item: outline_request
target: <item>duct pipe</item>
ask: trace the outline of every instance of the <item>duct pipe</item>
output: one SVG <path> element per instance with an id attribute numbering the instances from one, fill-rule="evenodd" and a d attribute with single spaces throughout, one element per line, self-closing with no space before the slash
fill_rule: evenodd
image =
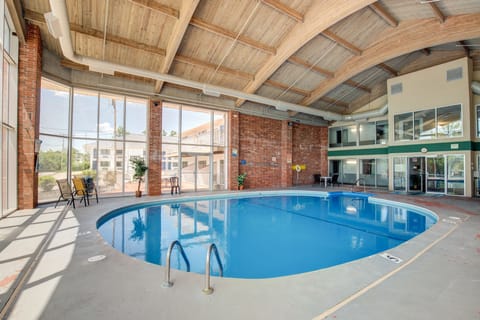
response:
<path id="1" fill-rule="evenodd" d="M 384 115 L 387 111 L 387 106 L 374 111 L 370 111 L 347 116 L 331 112 L 265 97 L 255 94 L 251 94 L 241 91 L 194 81 L 167 74 L 158 73 L 142 69 L 125 66 L 75 54 L 73 49 L 66 5 L 66 0 L 49 0 L 52 12 L 45 14 L 47 25 L 52 35 L 58 38 L 64 56 L 71 61 L 88 66 L 90 70 L 108 74 L 112 74 L 116 71 L 120 72 L 171 83 L 201 90 L 206 92 L 225 95 L 237 98 L 275 107 L 278 110 L 285 111 L 289 110 L 302 113 L 321 117 L 327 120 L 344 121 L 355 120 Z"/>
<path id="2" fill-rule="evenodd" d="M 472 81 L 471 85 L 471 89 L 474 94 L 479 95 L 480 95 L 480 82 L 478 81 Z"/>

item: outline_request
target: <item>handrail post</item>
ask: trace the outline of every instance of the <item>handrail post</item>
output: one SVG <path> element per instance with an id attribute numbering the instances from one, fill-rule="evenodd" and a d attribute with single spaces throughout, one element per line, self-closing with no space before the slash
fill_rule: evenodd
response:
<path id="1" fill-rule="evenodd" d="M 191 271 L 190 270 L 190 264 L 181 244 L 178 240 L 174 240 L 170 245 L 167 252 L 166 262 L 165 281 L 163 282 L 162 287 L 167 288 L 172 287 L 174 283 L 170 281 L 171 259 L 171 254 L 175 246 L 179 246 L 178 247 L 187 267 L 187 272 Z"/>
<path id="2" fill-rule="evenodd" d="M 219 267 L 219 271 L 220 277 L 223 277 L 223 266 L 222 266 L 220 258 L 216 245 L 212 243 L 209 247 L 207 251 L 206 263 L 205 266 L 205 288 L 201 290 L 203 293 L 208 295 L 212 294 L 214 290 L 210 285 L 210 260 L 212 251 L 214 251 L 217 262 Z"/>

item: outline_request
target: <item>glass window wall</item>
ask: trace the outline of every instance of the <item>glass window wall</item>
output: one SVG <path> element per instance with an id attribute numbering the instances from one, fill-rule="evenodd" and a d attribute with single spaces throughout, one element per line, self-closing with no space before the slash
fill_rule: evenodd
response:
<path id="1" fill-rule="evenodd" d="M 426 110 L 420 111 L 414 113 L 414 119 L 415 127 L 414 125 L 415 140 L 420 140 L 435 139 L 436 137 L 435 109 Z"/>
<path id="2" fill-rule="evenodd" d="M 226 188 L 226 122 L 226 113 L 202 108 L 163 102 L 162 111 L 162 192 L 170 192 L 169 177 L 179 176 L 182 190 L 217 190 Z"/>
<path id="3" fill-rule="evenodd" d="M 404 157 L 394 157 L 393 159 L 394 181 L 394 190 L 399 191 L 406 191 L 407 181 L 407 159 Z"/>
<path id="4" fill-rule="evenodd" d="M 404 141 L 413 140 L 413 113 L 406 113 L 402 114 L 399 114 L 394 116 L 394 133 L 395 141 Z"/>
<path id="5" fill-rule="evenodd" d="M 367 123 L 360 123 L 359 126 L 359 144 L 362 145 L 368 145 L 375 144 L 376 138 L 376 126 L 375 122 L 371 122 Z"/>
<path id="6" fill-rule="evenodd" d="M 454 105 L 452 106 L 442 107 L 437 109 L 437 123 L 438 127 L 437 129 L 439 138 L 444 137 L 459 137 L 463 135 L 462 114 L 461 105 Z"/>
<path id="7" fill-rule="evenodd" d="M 476 120 L 477 125 L 476 130 L 477 130 L 477 134 L 476 136 L 480 138 L 480 105 L 477 105 L 476 108 L 476 116 L 477 122 Z"/>
<path id="8" fill-rule="evenodd" d="M 447 194 L 452 195 L 465 195 L 465 164 L 464 155 L 446 155 L 447 167 Z"/>
<path id="9" fill-rule="evenodd" d="M 42 78 L 42 92 L 40 110 L 40 131 L 42 143 L 39 155 L 39 202 L 52 201 L 58 199 L 58 192 L 55 180 L 75 176 L 86 176 L 94 178 L 97 185 L 97 189 L 100 194 L 115 194 L 135 191 L 137 181 L 133 181 L 133 172 L 130 161 L 131 157 L 139 157 L 146 158 L 147 101 L 140 99 L 75 88 L 73 90 L 73 104 L 69 105 L 71 88 Z M 69 122 L 69 113 L 73 114 Z"/>

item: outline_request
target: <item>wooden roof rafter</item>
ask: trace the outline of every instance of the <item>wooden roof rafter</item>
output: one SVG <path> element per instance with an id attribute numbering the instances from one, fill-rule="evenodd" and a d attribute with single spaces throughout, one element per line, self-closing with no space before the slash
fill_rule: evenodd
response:
<path id="1" fill-rule="evenodd" d="M 182 0 L 182 7 L 177 21 L 176 22 L 168 42 L 164 60 L 161 69 L 158 71 L 161 73 L 168 73 L 184 36 L 194 13 L 200 1 L 201 0 Z M 159 93 L 163 86 L 163 81 L 157 81 L 155 85 L 155 92 Z"/>
<path id="2" fill-rule="evenodd" d="M 299 12 L 291 8 L 276 0 L 260 0 L 263 4 L 267 5 L 285 15 L 297 21 L 298 22 L 303 22 L 304 20 L 304 15 Z"/>
<path id="3" fill-rule="evenodd" d="M 379 68 L 380 68 L 391 75 L 395 77 L 399 75 L 399 72 L 393 68 L 388 65 L 384 63 L 380 63 L 376 66 Z"/>
<path id="4" fill-rule="evenodd" d="M 375 2 L 369 6 L 372 11 L 374 12 L 388 24 L 392 27 L 396 27 L 398 25 L 398 21 L 378 2 Z"/>
<path id="5" fill-rule="evenodd" d="M 330 78 L 334 77 L 334 72 L 333 72 L 311 64 L 307 61 L 295 56 L 291 56 L 287 61 L 294 64 L 299 65 L 317 72 L 322 75 L 328 78 Z"/>
<path id="6" fill-rule="evenodd" d="M 337 43 L 341 46 L 350 51 L 354 54 L 356 55 L 360 55 L 362 54 L 362 50 L 351 43 L 332 32 L 328 30 L 322 31 L 322 35 L 333 41 Z"/>
<path id="7" fill-rule="evenodd" d="M 220 26 L 214 25 L 203 20 L 198 18 L 191 18 L 190 25 L 209 32 L 213 33 L 231 40 L 235 40 L 245 45 L 264 52 L 270 55 L 276 54 L 276 48 L 263 44 L 258 41 L 252 39 L 243 35 L 237 36 L 237 34 Z"/>
<path id="8" fill-rule="evenodd" d="M 346 80 L 344 83 L 344 84 L 354 88 L 365 92 L 370 94 L 372 90 L 368 87 L 352 80 Z"/>
<path id="9" fill-rule="evenodd" d="M 431 8 L 435 16 L 440 22 L 440 23 L 444 23 L 446 18 L 442 12 L 435 3 L 431 2 L 430 2 L 426 4 L 431 7 Z"/>
<path id="10" fill-rule="evenodd" d="M 462 40 L 457 42 L 457 46 L 461 47 L 464 51 L 466 56 L 469 57 L 470 57 L 471 53 L 470 50 L 465 42 L 465 41 Z"/>
<path id="11" fill-rule="evenodd" d="M 264 64 L 256 73 L 254 79 L 243 90 L 244 92 L 253 93 L 290 57 L 304 45 L 328 28 L 357 11 L 376 1 L 374 0 L 359 0 L 355 1 L 345 0 L 327 0 L 323 1 L 313 1 L 312 4 L 305 15 L 303 23 L 298 23 L 284 38 L 279 47 L 277 47 L 277 53 L 269 58 Z M 241 99 L 237 99 L 236 106 L 241 106 L 245 100 Z"/>
<path id="12" fill-rule="evenodd" d="M 263 84 L 267 85 L 280 89 L 284 91 L 290 91 L 296 94 L 306 97 L 310 95 L 310 92 L 306 90 L 301 89 L 296 87 L 292 87 L 282 83 L 270 79 L 264 82 L 266 83 Z"/>
<path id="13" fill-rule="evenodd" d="M 178 10 L 164 5 L 157 2 L 158 1 L 150 0 L 128 0 L 134 4 L 144 7 L 148 9 L 156 11 L 173 18 L 178 19 L 179 17 L 179 12 Z"/>
<path id="14" fill-rule="evenodd" d="M 175 61 L 200 67 L 207 69 L 216 70 L 218 67 L 217 71 L 222 73 L 236 77 L 241 78 L 248 80 L 253 80 L 255 75 L 241 71 L 222 66 L 219 67 L 215 64 L 190 57 L 179 55 L 175 56 Z"/>
<path id="15" fill-rule="evenodd" d="M 106 38 L 107 42 L 109 42 L 152 53 L 163 56 L 167 55 L 165 49 L 152 46 L 129 39 L 122 37 L 117 36 L 107 33 Z M 72 23 L 70 25 L 71 32 L 72 31 L 88 36 L 103 40 L 104 38 L 104 32 L 102 31 Z M 29 10 L 25 10 L 24 14 L 25 18 L 33 23 L 38 24 L 45 24 L 45 19 L 43 15 L 37 12 Z"/>
<path id="16" fill-rule="evenodd" d="M 378 39 L 372 46 L 364 50 L 362 56 L 354 56 L 344 63 L 340 69 L 335 72 L 335 77 L 324 81 L 313 91 L 310 97 L 304 99 L 300 104 L 309 105 L 314 102 L 334 88 L 356 75 L 370 68 L 383 62 L 414 51 L 421 50 L 426 47 L 433 47 L 444 43 L 460 41 L 466 38 L 471 39 L 480 37 L 480 30 L 478 27 L 478 21 L 480 21 L 480 13 L 475 14 L 466 14 L 450 17 L 441 26 L 437 21 L 431 19 L 415 20 L 402 24 L 388 33 L 383 34 L 382 39 Z M 397 43 L 402 43 L 401 47 Z"/>

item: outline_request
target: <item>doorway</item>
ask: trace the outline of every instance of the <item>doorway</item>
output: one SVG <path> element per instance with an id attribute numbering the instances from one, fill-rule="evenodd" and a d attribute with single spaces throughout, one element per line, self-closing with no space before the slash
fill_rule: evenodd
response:
<path id="1" fill-rule="evenodd" d="M 408 157 L 408 170 L 409 174 L 408 185 L 408 192 L 425 192 L 425 157 Z"/>
<path id="2" fill-rule="evenodd" d="M 191 190 L 195 191 L 208 190 L 210 189 L 210 174 L 211 166 L 210 164 L 211 160 L 210 153 L 193 153 L 190 152 L 186 153 L 182 153 L 182 166 L 181 173 L 182 177 L 181 182 L 182 186 L 182 190 Z"/>

